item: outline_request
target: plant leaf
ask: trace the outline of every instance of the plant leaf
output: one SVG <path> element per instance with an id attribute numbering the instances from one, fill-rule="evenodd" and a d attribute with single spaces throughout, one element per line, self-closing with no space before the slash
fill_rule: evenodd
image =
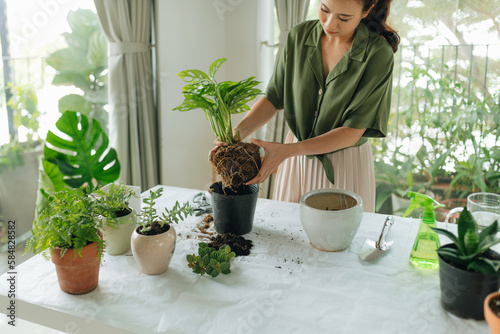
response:
<path id="1" fill-rule="evenodd" d="M 200 70 L 192 69 L 190 70 L 186 70 L 182 71 L 177 74 L 182 80 L 188 83 L 194 83 L 203 80 L 208 80 L 210 79 L 208 75 L 204 72 Z"/>
<path id="2" fill-rule="evenodd" d="M 469 250 L 477 249 L 477 242 L 478 244 L 477 235 L 478 233 L 477 226 L 471 214 L 467 209 L 465 206 L 460 216 L 457 224 L 458 226 L 458 239 L 460 244 L 464 246 L 461 249 L 465 252 L 465 256 L 470 254 Z M 472 237 L 476 234 L 476 238 Z"/>
<path id="3" fill-rule="evenodd" d="M 483 230 L 481 232 L 479 235 L 479 239 L 478 252 L 482 252 L 497 244 L 498 243 L 500 243 L 500 239 L 495 237 L 498 231 L 498 222 L 497 220 Z"/>
<path id="4" fill-rule="evenodd" d="M 500 262 L 498 261 L 492 260 L 482 257 L 478 257 L 472 262 L 468 265 L 467 269 L 473 270 L 476 272 L 488 275 L 498 275 L 499 265 L 500 267 Z"/>
<path id="5" fill-rule="evenodd" d="M 212 63 L 209 69 L 209 75 L 213 80 L 215 79 L 215 75 L 220 66 L 228 59 L 224 58 L 220 58 Z"/>
<path id="6" fill-rule="evenodd" d="M 116 152 L 113 148 L 109 148 L 109 141 L 100 124 L 97 120 L 93 119 L 91 128 L 88 119 L 84 114 L 79 115 L 73 111 L 66 111 L 56 123 L 56 127 L 70 139 L 64 139 L 56 135 L 51 131 L 48 132 L 44 149 L 44 158 L 48 161 L 57 165 L 62 173 L 66 176 L 64 182 L 74 188 L 80 187 L 86 182 L 92 191 L 93 178 L 101 185 L 112 183 L 117 180 L 120 172 L 120 166 Z"/>
<path id="7" fill-rule="evenodd" d="M 441 257 L 451 263 L 464 266 L 467 265 L 467 261 L 463 259 L 463 255 L 462 254 L 458 249 L 446 248 L 438 248 L 437 252 Z"/>

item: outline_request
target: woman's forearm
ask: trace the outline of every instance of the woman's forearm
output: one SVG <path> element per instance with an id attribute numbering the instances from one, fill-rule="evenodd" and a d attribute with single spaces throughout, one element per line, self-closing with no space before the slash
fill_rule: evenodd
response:
<path id="1" fill-rule="evenodd" d="M 238 132 L 239 132 L 242 141 L 244 139 L 256 131 L 261 127 L 271 120 L 278 111 L 274 106 L 267 98 L 263 96 L 254 104 L 242 120 L 233 128 L 233 132 L 236 136 Z"/>
<path id="2" fill-rule="evenodd" d="M 341 127 L 332 130 L 326 133 L 316 137 L 298 142 L 296 143 L 288 144 L 289 156 L 313 155 L 320 154 L 324 154 L 352 146 L 361 138 L 366 129 L 357 129 L 345 127 Z"/>

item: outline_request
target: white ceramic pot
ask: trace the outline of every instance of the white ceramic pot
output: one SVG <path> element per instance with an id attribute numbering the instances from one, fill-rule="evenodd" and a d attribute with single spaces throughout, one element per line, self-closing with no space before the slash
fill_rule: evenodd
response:
<path id="1" fill-rule="evenodd" d="M 131 241 L 131 246 L 132 252 L 141 272 L 150 275 L 156 275 L 164 273 L 167 270 L 173 255 L 175 249 L 176 235 L 176 231 L 171 223 L 169 230 L 163 233 L 156 235 L 140 235 L 137 231 L 140 227 L 136 228 L 132 234 Z"/>
<path id="2" fill-rule="evenodd" d="M 356 234 L 362 219 L 363 213 L 363 203 L 361 197 L 357 194 L 351 191 L 335 189 L 319 189 L 307 193 L 302 196 L 300 202 L 300 220 L 312 246 L 323 251 L 340 251 L 346 249 L 350 244 Z"/>
<path id="3" fill-rule="evenodd" d="M 125 216 L 117 218 L 119 225 L 115 228 L 108 226 L 104 221 L 103 228 L 103 237 L 106 242 L 106 252 L 110 255 L 120 255 L 125 253 L 129 251 L 131 247 L 130 244 L 131 236 L 133 232 L 137 226 L 137 216 L 136 211 L 132 208 L 132 212 Z"/>

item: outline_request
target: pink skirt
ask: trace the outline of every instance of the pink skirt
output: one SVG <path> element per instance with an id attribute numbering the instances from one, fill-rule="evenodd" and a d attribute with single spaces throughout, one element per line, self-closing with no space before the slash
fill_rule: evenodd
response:
<path id="1" fill-rule="evenodd" d="M 317 158 L 310 159 L 305 156 L 298 156 L 287 159 L 278 168 L 274 184 L 273 197 L 274 200 L 293 202 L 299 202 L 302 195 L 312 190 L 328 188 L 349 190 L 355 192 L 362 198 L 365 212 L 374 212 L 376 191 L 373 156 L 370 143 L 368 142 L 357 147 L 352 147 L 327 155 L 333 165 L 335 176 L 335 185 L 331 184 L 327 177 L 322 164 Z M 297 142 L 297 140 L 291 131 L 289 132 L 285 143 Z"/>

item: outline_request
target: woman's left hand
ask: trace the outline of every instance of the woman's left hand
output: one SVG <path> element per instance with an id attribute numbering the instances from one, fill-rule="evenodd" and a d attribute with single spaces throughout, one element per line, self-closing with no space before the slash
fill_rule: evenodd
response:
<path id="1" fill-rule="evenodd" d="M 251 142 L 263 148 L 265 153 L 263 158 L 261 167 L 259 173 L 251 180 L 245 183 L 248 185 L 254 184 L 258 184 L 264 182 L 269 176 L 273 172 L 277 169 L 277 168 L 283 161 L 291 156 L 287 145 L 274 142 L 269 142 L 251 138 Z"/>

